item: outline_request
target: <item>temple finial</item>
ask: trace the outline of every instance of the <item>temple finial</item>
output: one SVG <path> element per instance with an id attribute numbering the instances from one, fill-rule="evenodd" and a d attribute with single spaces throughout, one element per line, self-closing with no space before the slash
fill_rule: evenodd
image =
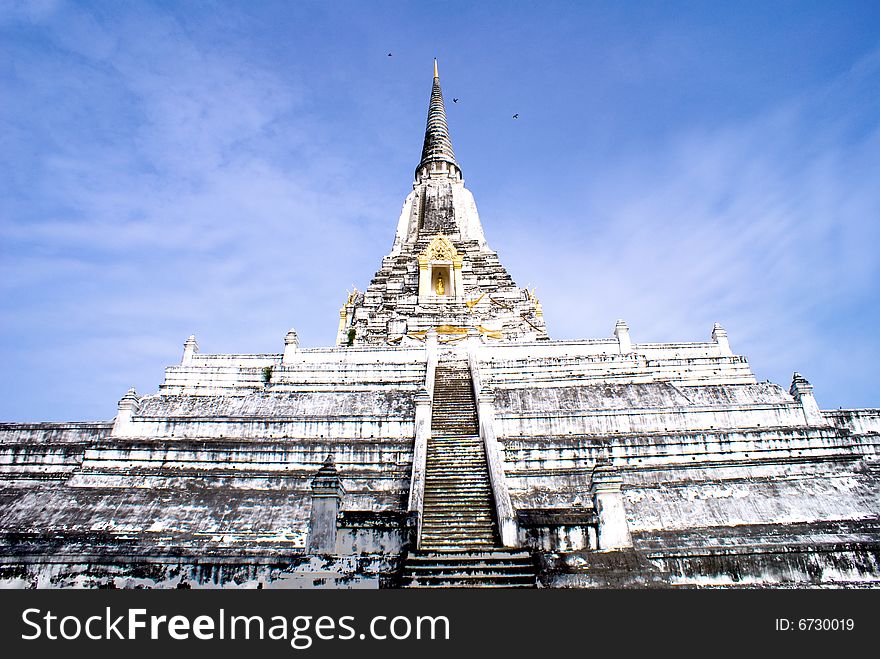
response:
<path id="1" fill-rule="evenodd" d="M 444 104 L 440 85 L 437 61 L 435 57 L 434 62 L 434 76 L 429 106 L 425 137 L 421 159 L 416 171 L 416 177 L 419 181 L 425 176 L 449 178 L 461 180 L 461 174 L 454 154 L 448 129 Z"/>

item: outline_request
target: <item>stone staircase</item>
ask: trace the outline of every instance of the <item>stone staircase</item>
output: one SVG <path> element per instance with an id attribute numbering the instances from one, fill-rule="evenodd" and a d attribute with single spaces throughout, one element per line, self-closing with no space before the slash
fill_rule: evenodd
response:
<path id="1" fill-rule="evenodd" d="M 493 498 L 484 448 L 481 440 L 469 366 L 466 361 L 447 360 L 436 366 L 432 413 L 432 433 L 427 449 L 420 549 L 407 557 L 403 574 L 403 586 L 415 587 L 535 587 L 536 575 L 532 559 L 527 552 L 507 550 L 500 547 Z"/>
<path id="2" fill-rule="evenodd" d="M 432 550 L 490 548 L 495 546 L 497 537 L 492 494 L 484 450 L 479 434 L 476 408 L 468 365 L 463 362 L 443 362 L 436 367 L 432 412 L 432 436 L 429 440 L 427 450 L 421 540 L 421 549 Z"/>

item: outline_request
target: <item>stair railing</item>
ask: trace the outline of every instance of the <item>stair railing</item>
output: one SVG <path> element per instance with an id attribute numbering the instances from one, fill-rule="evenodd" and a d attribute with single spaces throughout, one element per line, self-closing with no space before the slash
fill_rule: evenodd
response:
<path id="1" fill-rule="evenodd" d="M 424 385 L 415 396 L 414 444 L 408 512 L 416 514 L 416 548 L 421 547 L 421 537 L 425 482 L 427 447 L 432 431 L 431 424 L 433 395 L 436 366 L 438 362 L 436 332 L 430 330 L 426 338 L 426 372 Z"/>

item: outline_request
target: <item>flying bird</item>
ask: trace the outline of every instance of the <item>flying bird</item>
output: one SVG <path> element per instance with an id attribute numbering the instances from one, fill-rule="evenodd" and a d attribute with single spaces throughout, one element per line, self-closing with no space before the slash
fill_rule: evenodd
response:
<path id="1" fill-rule="evenodd" d="M 389 57 L 393 56 L 392 55 L 392 53 L 390 52 L 386 55 Z"/>
<path id="2" fill-rule="evenodd" d="M 517 119 L 519 118 L 519 114 L 518 113 L 513 115 L 513 119 Z"/>
<path id="3" fill-rule="evenodd" d="M 457 98 L 453 98 L 453 103 L 457 103 L 459 99 Z"/>

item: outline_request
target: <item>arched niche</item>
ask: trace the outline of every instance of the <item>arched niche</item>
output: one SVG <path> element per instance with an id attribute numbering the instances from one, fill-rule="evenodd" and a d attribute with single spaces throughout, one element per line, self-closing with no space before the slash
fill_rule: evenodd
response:
<path id="1" fill-rule="evenodd" d="M 419 300 L 424 301 L 436 301 L 440 302 L 452 299 L 461 299 L 464 294 L 462 279 L 462 257 L 449 239 L 442 233 L 433 238 L 424 251 L 418 256 L 419 270 Z"/>

